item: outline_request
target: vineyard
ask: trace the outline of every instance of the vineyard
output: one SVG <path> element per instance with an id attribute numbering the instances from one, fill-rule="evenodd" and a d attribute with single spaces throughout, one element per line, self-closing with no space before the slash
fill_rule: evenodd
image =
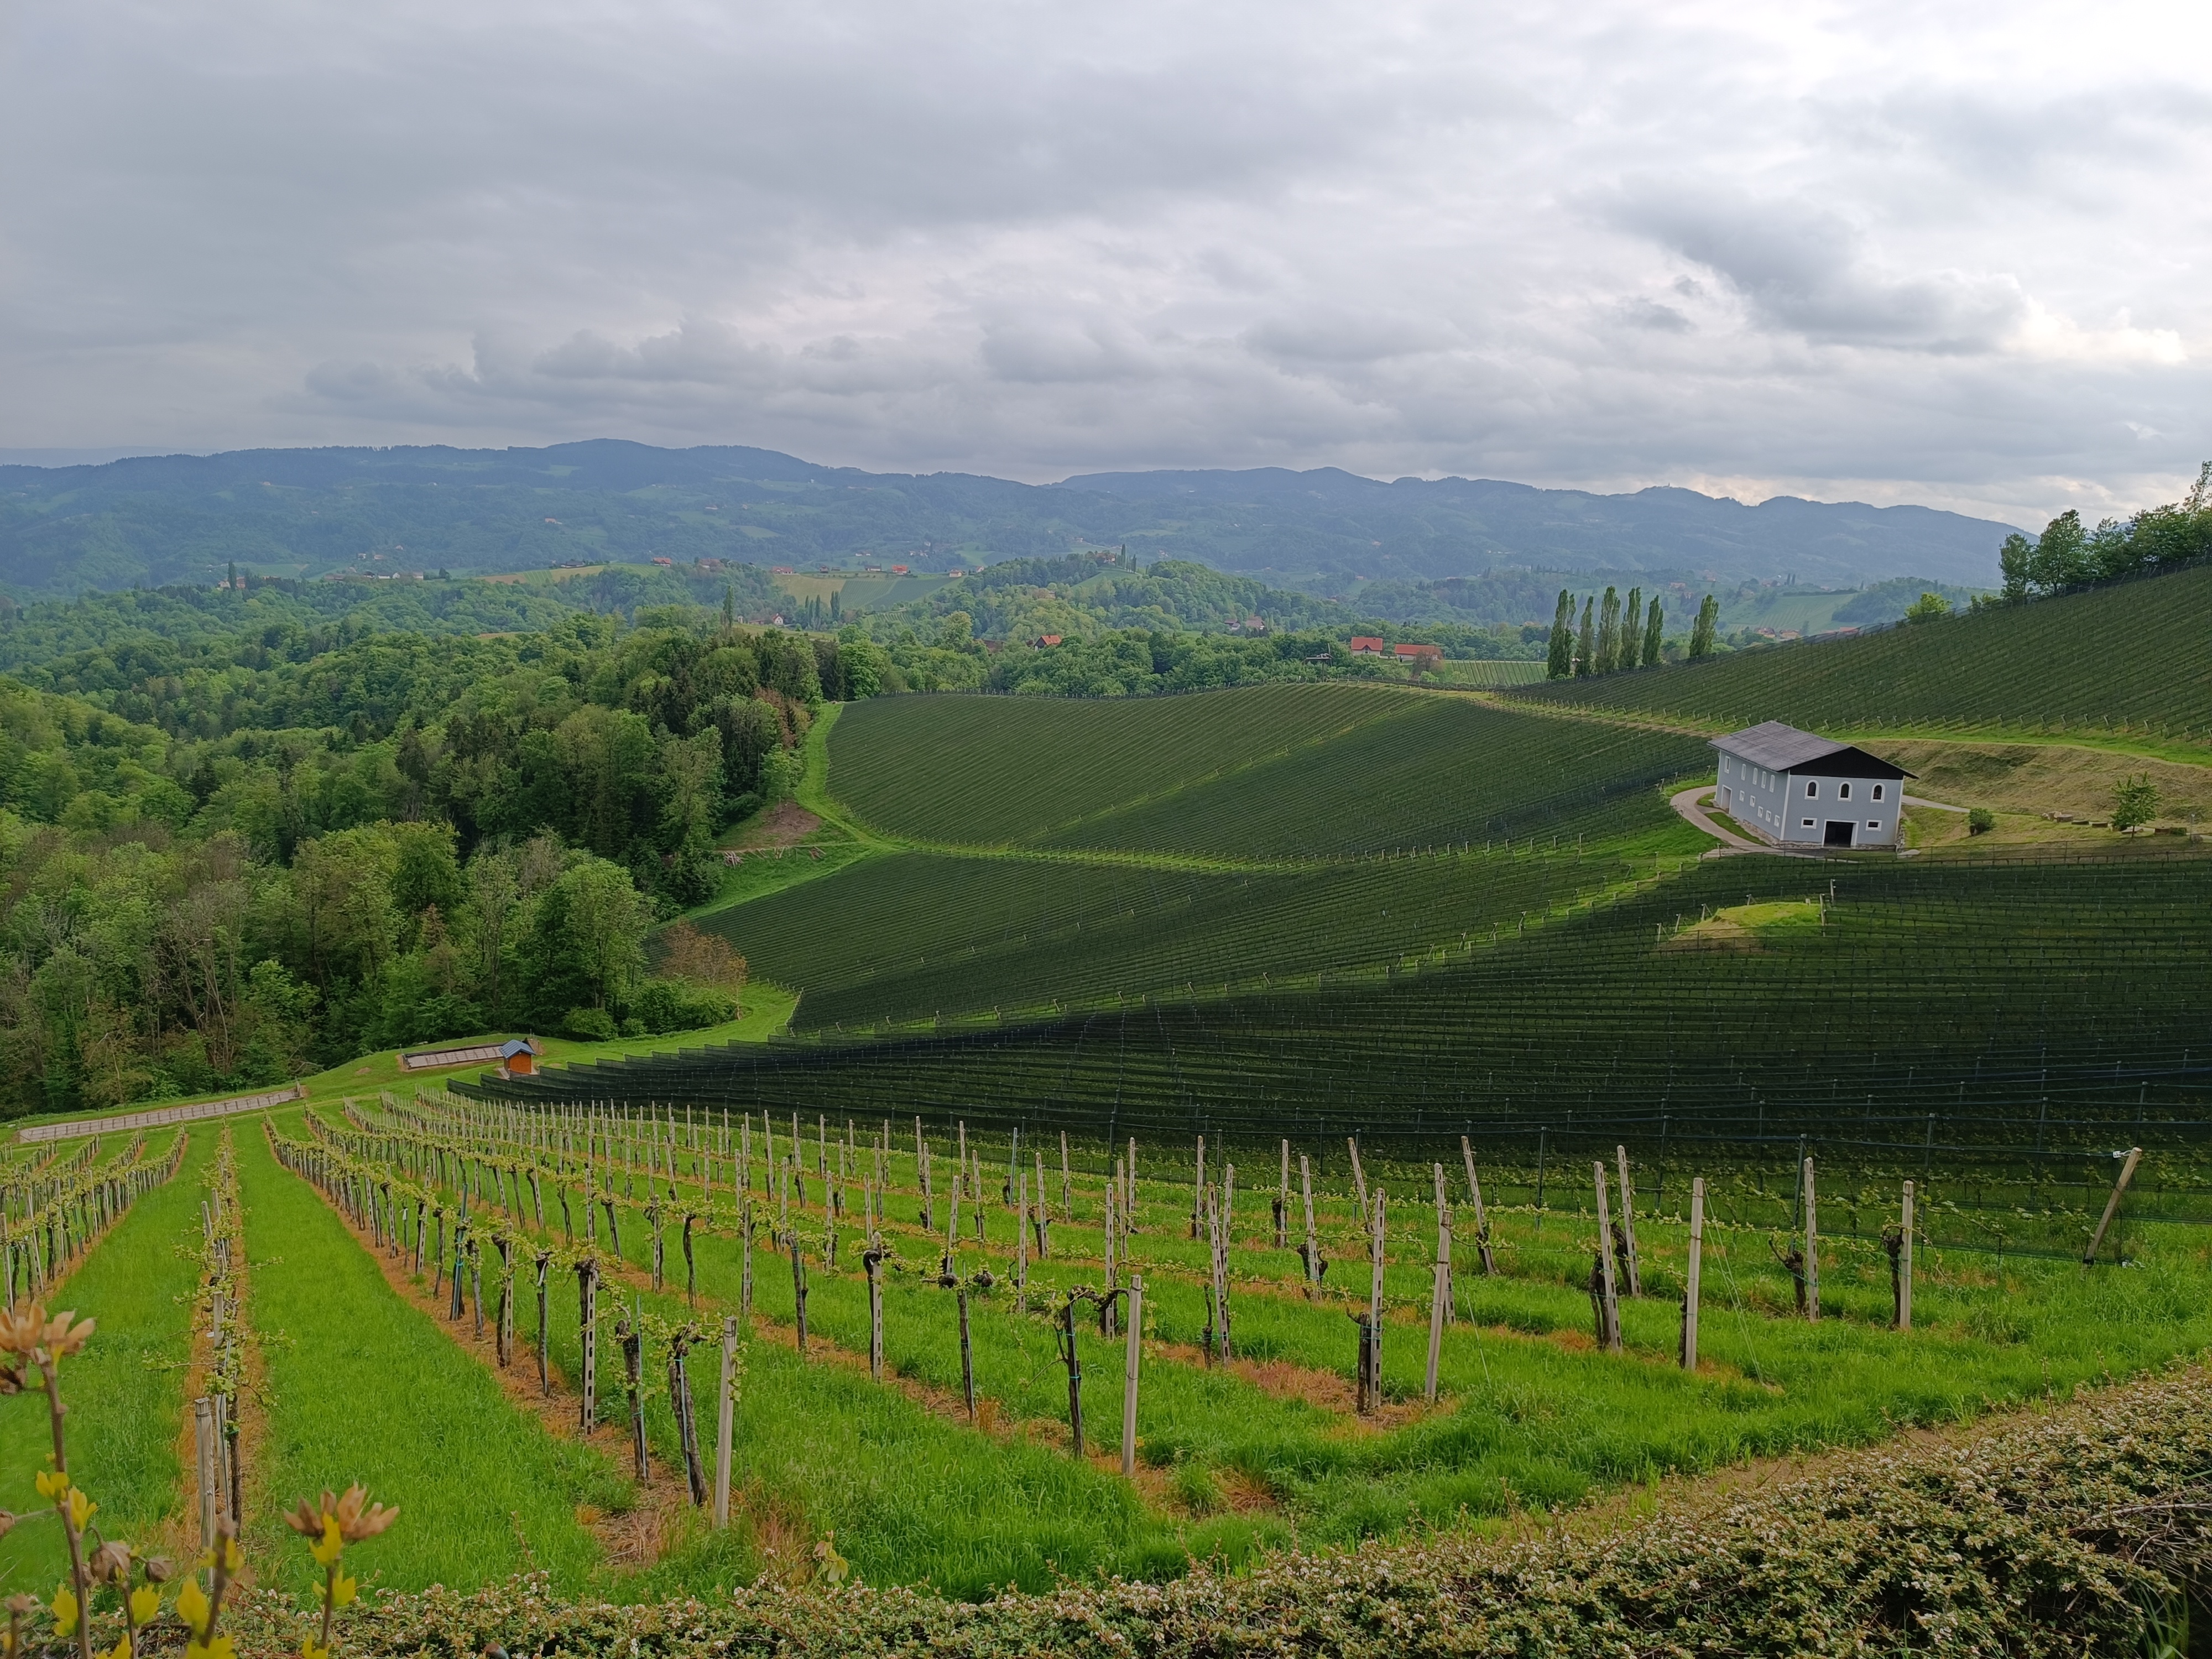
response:
<path id="1" fill-rule="evenodd" d="M 1529 1146 L 1575 1115 L 1607 1134 L 1708 1134 L 1735 1141 L 1809 1134 L 1885 1142 L 2033 1142 L 2039 1122 L 2081 1121 L 2083 1144 L 2103 1144 L 2118 1124 L 2188 1140 L 2202 1131 L 2212 1058 L 2204 1032 L 2212 862 L 2190 851 L 2160 854 L 2143 842 L 2132 856 L 1824 864 L 1763 859 L 1692 863 L 1526 932 L 1516 921 L 1356 975 L 1225 995 L 1190 991 L 968 1030 L 838 1036 L 613 1062 L 496 1085 L 515 1098 L 694 1099 L 753 1109 L 797 1102 L 842 1114 L 886 1097 L 988 1121 L 1060 1128 L 1106 1121 L 1180 1135 L 1287 1121 L 1384 1137 L 1437 1122 L 1514 1133 Z M 1700 919 L 1728 906 L 1812 899 L 1813 924 L 1701 934 Z"/>
<path id="2" fill-rule="evenodd" d="M 552 1044 L 536 1075 L 406 1075 L 396 1054 L 357 1058 L 220 1116 L 0 1148 L 0 1276 L 9 1308 L 73 1306 L 100 1323 L 68 1365 L 71 1474 L 115 1532 L 186 1560 L 234 1530 L 251 1568 L 232 1616 L 246 1659 L 301 1653 L 332 1583 L 296 1538 L 300 1498 L 362 1481 L 399 1519 L 359 1542 L 362 1599 L 337 1628 L 363 1652 L 957 1654 L 1246 1649 L 1443 1653 L 1469 1620 L 1532 1651 L 1657 1652 L 1690 1620 L 1748 1650 L 1926 1651 L 1937 1613 L 1993 1650 L 2045 1651 L 2057 1631 L 2133 1648 L 2181 1615 L 2202 1540 L 2147 1521 L 2200 1472 L 2212 1185 L 2212 863 L 2194 837 L 1940 846 L 1923 857 L 1716 858 L 1666 798 L 1710 764 L 1700 738 L 1457 695 L 1334 683 L 1117 702 L 948 696 L 855 704 L 816 725 L 805 795 L 824 857 L 744 855 L 721 905 L 691 918 L 748 957 L 747 1041 L 581 1060 Z M 72 1555 L 40 1471 L 52 1431 L 37 1390 L 0 1399 L 0 1582 L 35 1593 L 34 1645 Z M 2003 1593 L 2028 1561 L 2081 1587 L 2059 1612 Z M 1801 650 L 1619 681 L 1656 687 L 1818 658 Z M 1963 619 L 1954 637 L 2115 595 Z M 1686 1559 L 1724 1592 L 1672 1603 Z M 1765 1462 L 1833 1453 L 1808 1487 Z"/>
<path id="3" fill-rule="evenodd" d="M 1697 1189 L 1631 1147 L 1557 1159 L 1536 1182 L 1478 1138 L 1361 1155 L 1341 1139 L 1118 1140 L 986 1132 L 971 1121 L 579 1104 L 536 1110 L 421 1093 L 335 1098 L 192 1131 L 149 1170 L 149 1198 L 93 1244 L 61 1291 L 108 1297 L 114 1335 L 86 1351 L 82 1415 L 133 1413 L 169 1425 L 134 1478 L 112 1450 L 79 1455 L 80 1480 L 179 1543 L 232 1511 L 256 1558 L 283 1559 L 282 1509 L 296 1494 L 362 1478 L 404 1520 L 373 1547 L 383 1589 L 475 1589 L 532 1569 L 566 1595 L 662 1595 L 844 1577 L 966 1598 L 1076 1579 L 1177 1577 L 1197 1559 L 1234 1567 L 1270 1547 L 1313 1547 L 1577 1501 L 1625 1483 L 1817 1447 L 1849 1446 L 2149 1368 L 2212 1341 L 2194 1241 L 2148 1197 L 2090 1244 L 2104 1265 L 2085 1278 L 2077 1235 L 2064 1258 L 1947 1245 L 1919 1224 L 1903 1279 L 1881 1231 L 1904 1214 L 1901 1184 L 1823 1164 L 1717 1171 Z M 20 1465 L 33 1463 L 40 1401 L 0 1400 L 0 1431 Z M 193 1474 L 190 1399 L 223 1398 L 219 1457 Z M 1940 1164 L 1917 1183 L 1922 1217 L 1973 1198 L 1973 1179 Z M 53 1571 L 23 1528 L 0 1542 L 16 1575 Z M 2112 1178 L 2045 1198 L 2093 1221 Z M 159 1308 L 124 1297 L 118 1275 L 163 1276 Z M 182 1362 L 149 1367 L 139 1355 L 157 1328 Z M 101 1365 L 142 1395 L 114 1400 L 94 1380 Z M 1686 1304 L 1700 1313 L 1684 1365 Z M 2176 1178 L 2146 1168 L 2145 1195 Z"/>
<path id="4" fill-rule="evenodd" d="M 1690 665 L 1510 690 L 1505 696 L 1608 712 L 1672 718 L 1725 731 L 1772 719 L 1814 730 L 1894 732 L 1915 729 L 2132 735 L 2177 738 L 2198 745 L 2212 737 L 2212 663 L 2202 646 L 2212 620 L 2212 567 L 2202 567 L 2096 590 L 1861 637 L 1810 641 Z"/>
<path id="5" fill-rule="evenodd" d="M 1419 693 L 1332 683 L 1249 688 L 1171 697 L 1091 701 L 951 696 L 875 699 L 842 709 L 834 727 L 830 754 L 837 799 L 874 829 L 931 843 L 997 846 L 1034 841 L 1053 830 L 1178 787 L 1334 737 L 1422 705 Z"/>

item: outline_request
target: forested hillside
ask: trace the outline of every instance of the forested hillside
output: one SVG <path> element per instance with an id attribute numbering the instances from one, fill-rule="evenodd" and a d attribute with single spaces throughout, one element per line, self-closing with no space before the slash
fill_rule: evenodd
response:
<path id="1" fill-rule="evenodd" d="M 605 440 L 534 450 L 466 451 L 440 447 L 258 451 L 128 459 L 95 467 L 0 467 L 0 587 L 19 597 L 212 579 L 232 560 L 267 574 L 311 577 L 331 569 L 513 571 L 577 562 L 727 559 L 795 566 L 898 562 L 932 570 L 1124 544 L 1148 562 L 1163 556 L 1340 593 L 1364 580 L 1437 580 L 1504 568 L 1675 574 L 1729 581 L 1786 574 L 1842 586 L 1893 575 L 1986 582 L 2008 526 L 1925 509 L 1778 499 L 1755 507 L 1675 489 L 1610 496 L 1482 480 L 1368 480 L 1335 471 L 1097 476 L 1042 487 L 969 475 L 892 476 L 815 465 L 769 451 L 718 447 L 672 451 Z"/>
<path id="2" fill-rule="evenodd" d="M 185 629 L 86 650 L 41 671 L 76 696 L 0 681 L 0 864 L 9 878 L 0 927 L 0 1101 L 16 1109 L 109 1103 L 270 1080 L 371 1048 L 520 1024 L 589 1034 L 679 1029 L 727 1017 L 737 964 L 713 948 L 676 961 L 674 981 L 646 977 L 642 940 L 652 923 L 710 890 L 717 830 L 794 785 L 805 731 L 825 696 L 843 696 L 846 653 L 831 640 L 730 626 L 704 609 L 648 615 L 641 627 L 577 613 L 547 631 L 488 639 L 303 628 L 283 620 L 229 636 Z"/>

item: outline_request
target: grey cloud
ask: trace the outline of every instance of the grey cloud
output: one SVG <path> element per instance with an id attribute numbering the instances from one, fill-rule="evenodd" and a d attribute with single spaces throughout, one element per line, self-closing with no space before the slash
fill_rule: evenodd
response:
<path id="1" fill-rule="evenodd" d="M 2212 161 L 2212 75 L 2148 0 L 2118 0 L 2094 17 L 1972 17 L 1869 1 L 1813 24 L 1784 11 L 1692 13 L 1607 0 L 1575 10 L 1377 0 L 963 5 L 950 0 L 401 1 L 337 11 L 296 0 L 19 0 L 0 58 L 0 145 L 21 161 L 0 176 L 0 444 L 27 448 L 632 437 L 755 443 L 860 465 L 994 471 L 1033 478 L 1140 465 L 1335 464 L 1376 474 L 1457 472 L 1620 487 L 1672 481 L 2047 513 L 2191 469 L 2212 401 L 2192 358 L 2212 337 L 2206 225 L 2180 208 Z"/>
<path id="2" fill-rule="evenodd" d="M 1670 184 L 1633 185 L 1611 216 L 1622 227 L 1644 234 L 1718 276 L 1745 298 L 1762 320 L 1820 342 L 1951 353 L 1992 350 L 2020 325 L 2027 309 L 2026 295 L 2011 276 L 1940 270 L 1899 276 L 1880 270 L 1861 231 L 1838 215 L 1793 201 L 1759 200 L 1747 195 Z"/>

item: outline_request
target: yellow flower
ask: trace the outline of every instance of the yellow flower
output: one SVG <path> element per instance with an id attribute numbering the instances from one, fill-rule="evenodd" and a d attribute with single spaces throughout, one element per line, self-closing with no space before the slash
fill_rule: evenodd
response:
<path id="1" fill-rule="evenodd" d="M 322 1535 L 319 1541 L 311 1547 L 311 1554 L 318 1565 L 328 1568 L 335 1565 L 342 1553 L 343 1544 L 340 1522 L 335 1515 L 325 1513 L 323 1516 Z"/>
<path id="2" fill-rule="evenodd" d="M 50 1500 L 57 1499 L 69 1490 L 70 1482 L 66 1472 L 45 1471 L 35 1474 L 34 1482 L 39 1495 Z"/>
<path id="3" fill-rule="evenodd" d="M 222 1555 L 222 1564 L 227 1573 L 234 1576 L 241 1570 L 244 1564 L 242 1550 L 235 1535 L 226 1535 L 221 1540 L 220 1546 Z"/>
<path id="4" fill-rule="evenodd" d="M 335 1607 L 343 1608 L 351 1604 L 357 1595 L 358 1585 L 356 1577 L 339 1573 L 331 1584 L 331 1599 Z"/>
<path id="5" fill-rule="evenodd" d="M 158 1614 L 161 1604 L 161 1591 L 157 1586 L 147 1583 L 131 1591 L 129 1601 L 130 1614 L 132 1622 L 140 1626 L 149 1624 Z"/>
<path id="6" fill-rule="evenodd" d="M 196 1636 L 203 1632 L 210 1611 L 210 1604 L 207 1595 L 195 1578 L 187 1577 L 176 1601 L 175 1608 L 178 1614 Z"/>
<path id="7" fill-rule="evenodd" d="M 71 1588 L 65 1583 L 58 1588 L 51 1606 L 55 1622 L 55 1633 L 58 1638 L 66 1638 L 74 1633 L 79 1614 L 79 1603 Z"/>
<path id="8" fill-rule="evenodd" d="M 74 1528 L 80 1533 L 83 1531 L 90 1516 L 99 1506 L 91 1501 L 81 1488 L 73 1488 L 70 1492 L 68 1499 L 70 1516 Z"/>
<path id="9" fill-rule="evenodd" d="M 186 1659 L 236 1659 L 234 1638 L 228 1634 L 222 1634 L 204 1642 L 196 1639 L 187 1643 Z"/>

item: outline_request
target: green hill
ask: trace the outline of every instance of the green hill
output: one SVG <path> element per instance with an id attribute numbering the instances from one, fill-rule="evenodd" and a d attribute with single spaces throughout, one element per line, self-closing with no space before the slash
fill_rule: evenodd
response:
<path id="1" fill-rule="evenodd" d="M 828 738 L 830 793 L 878 833 L 915 847 L 715 913 L 704 920 L 770 981 L 804 991 L 799 1023 L 811 1029 L 1116 1002 L 1153 993 L 1256 988 L 1291 978 L 1371 970 L 1580 902 L 1626 881 L 1651 853 L 1695 854 L 1704 843 L 1668 812 L 1659 784 L 1703 767 L 1706 749 L 1698 739 L 1497 710 L 1467 698 L 1345 684 L 1290 684 L 1164 699 L 1096 702 L 973 697 L 882 699 L 843 709 Z"/>
<path id="2" fill-rule="evenodd" d="M 1973 1143 L 2102 1146 L 2195 1136 L 2208 1097 L 2203 1030 L 2212 990 L 2201 966 L 2212 939 L 2212 859 L 2140 854 L 2112 860 L 1832 864 L 1751 858 L 1700 863 L 1580 915 L 1357 977 L 1228 997 L 1178 994 L 976 1030 L 661 1056 L 504 1086 L 519 1096 L 715 1101 L 756 1108 L 796 1099 L 831 1115 L 911 1112 L 1182 1141 L 1196 1133 L 1249 1143 L 1280 1132 L 1312 1139 L 1360 1131 L 1387 1139 L 1479 1127 L 1494 1158 L 1526 1159 L 1609 1152 L 1613 1139 L 1672 1143 L 1689 1158 L 1769 1157 L 1799 1135 L 1864 1163 L 1917 1174 L 1922 1152 Z M 1733 938 L 1691 932 L 1711 908 L 1778 901 Z"/>
<path id="3" fill-rule="evenodd" d="M 1513 698 L 1663 717 L 1724 730 L 1774 719 L 1811 729 L 2022 731 L 2212 739 L 2212 565 L 2080 593 L 1990 610 L 1869 635 L 1799 643 L 1697 663 L 1507 691 Z"/>

